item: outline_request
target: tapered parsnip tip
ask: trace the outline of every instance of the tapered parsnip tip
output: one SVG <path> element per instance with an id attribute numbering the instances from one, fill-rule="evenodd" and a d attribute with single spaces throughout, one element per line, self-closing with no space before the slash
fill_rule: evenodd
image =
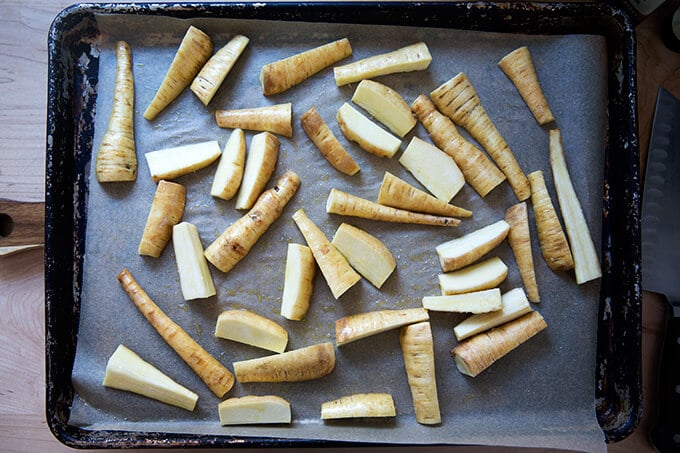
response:
<path id="1" fill-rule="evenodd" d="M 526 289 L 530 301 L 536 303 L 540 301 L 533 260 L 530 233 L 528 221 L 528 211 L 526 202 L 522 202 L 512 206 L 506 210 L 505 220 L 510 226 L 510 230 L 508 234 L 508 242 L 514 254 L 522 280 Z"/>
<path id="2" fill-rule="evenodd" d="M 301 126 L 309 138 L 321 153 L 335 169 L 350 176 L 356 174 L 361 168 L 349 154 L 333 133 L 315 108 L 311 107 L 300 119 Z"/>
<path id="3" fill-rule="evenodd" d="M 240 56 L 249 42 L 248 38 L 242 35 L 236 35 L 229 42 L 210 58 L 193 81 L 191 85 L 192 92 L 207 106 L 210 102 Z"/>

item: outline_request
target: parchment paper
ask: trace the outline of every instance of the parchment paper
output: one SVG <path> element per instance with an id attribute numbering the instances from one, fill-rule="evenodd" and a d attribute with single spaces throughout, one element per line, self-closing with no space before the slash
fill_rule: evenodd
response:
<path id="1" fill-rule="evenodd" d="M 91 169 L 80 325 L 73 377 L 76 393 L 69 424 L 85 428 L 403 443 L 535 446 L 593 451 L 604 450 L 604 437 L 596 421 L 594 405 L 596 328 L 599 281 L 577 286 L 572 272 L 553 274 L 542 259 L 530 210 L 533 252 L 542 303 L 533 305 L 548 322 L 548 328 L 473 379 L 459 373 L 449 352 L 457 344 L 451 328 L 465 315 L 431 312 L 442 423 L 436 427 L 416 424 L 396 330 L 338 348 L 335 372 L 317 381 L 282 384 L 236 384 L 227 396 L 277 394 L 292 403 L 292 425 L 220 427 L 217 411 L 219 401 L 160 337 L 135 308 L 116 280 L 116 274 L 126 266 L 161 308 L 229 369 L 235 361 L 267 355 L 267 351 L 214 337 L 215 320 L 223 309 L 246 308 L 281 323 L 290 332 L 288 350 L 334 339 L 334 321 L 341 316 L 374 310 L 419 307 L 423 296 L 439 294 L 436 245 L 499 220 L 509 206 L 517 202 L 507 182 L 482 199 L 467 184 L 452 202 L 475 212 L 457 228 L 389 224 L 325 214 L 325 200 L 333 187 L 373 200 L 386 170 L 418 186 L 418 182 L 397 162 L 401 152 L 390 160 L 373 156 L 344 139 L 334 118 L 338 108 L 350 99 L 357 84 L 336 88 L 330 68 L 285 93 L 264 98 L 257 78 L 262 64 L 347 36 L 355 53 L 342 64 L 424 40 L 434 59 L 427 71 L 385 76 L 376 79 L 398 91 L 410 104 L 418 94 L 429 92 L 462 70 L 468 74 L 489 114 L 509 144 L 525 172 L 543 170 L 553 201 L 557 205 L 549 163 L 548 132 L 538 126 L 512 84 L 496 65 L 500 58 L 520 45 L 529 45 L 541 83 L 562 131 L 568 167 L 598 249 L 600 244 L 606 104 L 606 46 L 601 36 L 527 36 L 449 30 L 331 24 L 280 23 L 222 19 L 190 21 L 211 36 L 217 50 L 238 32 L 250 37 L 250 44 L 207 109 L 188 89 L 151 123 L 141 117 L 163 78 L 189 22 L 169 18 L 101 16 L 97 19 L 103 32 L 94 144 L 98 147 L 110 113 L 115 65 L 114 41 L 125 38 L 132 46 L 136 96 L 135 129 L 139 167 L 136 183 L 99 185 Z M 268 188 L 288 168 L 300 174 L 303 184 L 282 215 L 242 262 L 226 275 L 211 267 L 218 296 L 203 300 L 183 301 L 171 243 L 159 259 L 138 256 L 137 248 L 156 187 L 150 177 L 144 154 L 158 149 L 217 139 L 222 147 L 231 133 L 216 126 L 213 113 L 215 109 L 255 107 L 292 101 L 294 133 L 292 139 L 281 138 L 280 157 Z M 279 315 L 287 243 L 305 243 L 290 216 L 301 207 L 330 239 L 342 221 L 358 226 L 381 239 L 395 255 L 399 266 L 380 291 L 364 280 L 335 301 L 322 277 L 317 272 L 309 315 L 301 322 L 287 321 Z M 121 343 L 200 396 L 194 413 L 101 386 L 108 358 Z M 177 180 L 188 188 L 184 220 L 196 224 L 205 247 L 242 214 L 233 204 L 208 195 L 216 164 Z M 320 403 L 358 392 L 389 392 L 394 396 L 398 417 L 384 421 L 321 422 Z M 354 177 L 344 176 L 332 169 L 299 127 L 299 117 L 314 105 L 362 168 Z M 505 242 L 488 256 L 499 256 L 509 266 L 509 276 L 501 286 L 503 292 L 522 285 L 510 247 Z M 403 140 L 402 151 L 414 135 L 430 140 L 420 124 Z"/>

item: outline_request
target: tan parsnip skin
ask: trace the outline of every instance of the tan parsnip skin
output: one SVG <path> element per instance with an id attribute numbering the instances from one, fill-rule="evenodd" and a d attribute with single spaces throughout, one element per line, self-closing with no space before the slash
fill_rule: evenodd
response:
<path id="1" fill-rule="evenodd" d="M 429 320 L 429 315 L 427 310 L 423 308 L 409 308 L 411 309 L 393 310 L 381 310 L 350 315 L 336 320 L 335 328 L 337 345 L 339 346 L 393 329 L 401 327 L 405 325 Z"/>
<path id="2" fill-rule="evenodd" d="M 158 184 L 152 203 L 143 234 L 137 251 L 141 255 L 155 257 L 159 257 L 172 236 L 173 227 L 181 221 L 184 211 L 185 206 L 186 190 L 183 185 L 169 181 L 161 180 Z"/>
<path id="3" fill-rule="evenodd" d="M 321 419 L 325 420 L 330 419 L 364 418 L 379 417 L 392 417 L 396 416 L 396 411 L 393 399 L 391 395 L 386 393 L 363 393 L 345 396 L 332 401 L 322 403 L 321 412 Z"/>
<path id="4" fill-rule="evenodd" d="M 102 139 L 96 160 L 95 170 L 98 181 L 103 182 L 135 181 L 137 172 L 137 161 L 134 134 L 134 85 L 132 67 L 132 53 L 128 43 L 119 40 L 116 44 L 116 70 L 113 102 L 112 109 L 107 129 Z"/>
<path id="5" fill-rule="evenodd" d="M 238 35 L 233 37 L 230 41 L 210 58 L 193 81 L 191 85 L 192 92 L 207 106 L 246 47 L 249 42 L 248 38 L 242 35 Z"/>
<path id="6" fill-rule="evenodd" d="M 506 210 L 505 220 L 510 226 L 510 230 L 508 234 L 507 239 L 515 257 L 521 277 L 525 287 L 529 301 L 536 303 L 540 301 L 533 260 L 527 207 L 525 201 L 512 206 Z"/>
<path id="7" fill-rule="evenodd" d="M 260 107 L 229 110 L 216 110 L 215 115 L 218 126 L 222 128 L 240 128 L 245 130 L 262 131 L 266 131 L 288 137 L 292 137 L 292 104 L 289 103 Z"/>
<path id="8" fill-rule="evenodd" d="M 233 386 L 234 378 L 230 371 L 220 363 L 204 349 L 160 309 L 142 288 L 126 268 L 119 273 L 117 278 L 133 303 L 167 343 L 192 369 L 206 384 L 215 395 L 220 398 L 226 394 Z"/>
<path id="9" fill-rule="evenodd" d="M 321 153 L 334 168 L 340 172 L 351 176 L 357 173 L 361 169 L 358 165 L 341 144 L 317 111 L 313 106 L 300 119 L 301 124 L 304 131 Z"/>
<path id="10" fill-rule="evenodd" d="M 326 342 L 274 355 L 242 361 L 234 362 L 234 370 L 237 380 L 242 383 L 255 382 L 298 382 L 318 379 L 331 373 L 335 366 L 335 351 L 332 342 Z"/>

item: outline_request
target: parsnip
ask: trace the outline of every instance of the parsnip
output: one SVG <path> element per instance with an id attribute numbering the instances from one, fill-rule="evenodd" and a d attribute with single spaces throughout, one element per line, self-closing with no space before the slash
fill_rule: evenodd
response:
<path id="1" fill-rule="evenodd" d="M 313 288 L 313 283 L 316 267 L 314 257 L 309 247 L 299 244 L 288 243 L 285 272 L 284 285 L 280 312 L 283 317 L 290 320 L 303 320 L 308 311 Z"/>
<path id="2" fill-rule="evenodd" d="M 310 248 L 317 263 L 335 299 L 337 299 L 360 280 L 361 276 L 352 268 L 345 257 L 330 243 L 325 235 L 313 222 L 306 214 L 304 210 L 300 209 L 294 213 L 293 219 L 297 226 L 300 230 Z"/>
<path id="3" fill-rule="evenodd" d="M 350 141 L 355 142 L 364 150 L 379 157 L 391 158 L 399 149 L 401 140 L 380 127 L 347 103 L 344 103 L 337 112 L 336 119 L 344 136 Z"/>
<path id="4" fill-rule="evenodd" d="M 527 47 L 523 46 L 511 52 L 501 59 L 498 64 L 501 69 L 513 83 L 526 103 L 539 125 L 544 125 L 556 120 L 550 109 L 538 79 L 530 53 Z"/>
<path id="5" fill-rule="evenodd" d="M 328 126 L 313 106 L 300 119 L 303 130 L 325 158 L 335 169 L 350 176 L 355 174 L 361 169 L 338 140 Z"/>
<path id="6" fill-rule="evenodd" d="M 267 424 L 290 424 L 292 417 L 290 403 L 282 398 L 274 395 L 258 396 L 249 395 L 239 398 L 230 398 L 219 403 L 218 408 L 220 423 L 221 426 L 234 425 Z"/>
<path id="7" fill-rule="evenodd" d="M 208 265 L 203 253 L 204 252 L 196 226 L 187 222 L 182 222 L 173 227 L 172 237 L 177 267 L 180 279 L 181 290 L 184 300 L 190 300 L 210 297 L 215 295 L 216 291 Z"/>
<path id="8" fill-rule="evenodd" d="M 549 194 L 546 187 L 543 175 L 541 171 L 536 171 L 528 175 L 531 186 L 531 197 L 537 230 L 540 245 L 543 257 L 552 271 L 564 271 L 573 269 L 574 265 L 572 254 L 564 232 L 559 221 Z"/>
<path id="9" fill-rule="evenodd" d="M 391 52 L 370 57 L 342 66 L 334 67 L 334 75 L 337 86 L 342 86 L 354 82 L 379 76 L 401 72 L 407 72 L 423 70 L 427 69 L 432 59 L 432 57 L 425 43 L 421 42 L 395 50 Z"/>
<path id="10" fill-rule="evenodd" d="M 220 157 L 221 151 L 218 142 L 215 140 L 159 150 L 146 153 L 145 156 L 150 172 L 152 179 L 156 183 L 163 179 L 168 180 L 177 178 L 181 176 L 195 172 L 208 166 Z"/>
<path id="11" fill-rule="evenodd" d="M 178 325 L 167 316 L 153 301 L 141 287 L 127 269 L 123 269 L 118 275 L 118 280 L 134 304 L 154 328 L 168 344 L 192 369 L 206 384 L 215 395 L 220 398 L 232 388 L 234 382 L 234 378 L 230 371 L 221 364 L 195 341 Z"/>
<path id="12" fill-rule="evenodd" d="M 575 274 L 577 284 L 581 284 L 601 277 L 602 273 L 599 258 L 579 201 L 571 181 L 564 155 L 560 130 L 555 129 L 550 131 L 550 160 L 556 192 L 570 245 L 573 256 Z"/>
<path id="13" fill-rule="evenodd" d="M 96 157 L 95 172 L 99 182 L 135 181 L 137 173 L 137 161 L 134 134 L 134 85 L 132 69 L 132 53 L 128 44 L 124 41 L 117 41 L 116 46 L 116 69 L 112 109 L 110 115 L 107 129 L 104 134 Z"/>
<path id="14" fill-rule="evenodd" d="M 471 265 L 459 270 L 438 275 L 440 288 L 443 295 L 461 294 L 488 289 L 496 287 L 506 279 L 508 271 L 507 267 L 499 257 L 493 257 L 484 261 Z"/>
<path id="15" fill-rule="evenodd" d="M 240 383 L 257 382 L 298 382 L 318 379 L 331 373 L 335 366 L 335 350 L 331 342 L 317 344 L 307 347 L 290 351 L 275 355 L 242 361 L 233 362 L 235 376 Z"/>
<path id="16" fill-rule="evenodd" d="M 519 272 L 527 292 L 530 301 L 536 303 L 540 301 L 533 260 L 527 209 L 525 201 L 512 206 L 506 210 L 505 221 L 511 226 L 507 238 L 517 263 Z"/>
<path id="17" fill-rule="evenodd" d="M 158 183 L 140 243 L 138 247 L 138 254 L 158 258 L 171 238 L 174 225 L 180 222 L 184 212 L 186 197 L 186 190 L 184 186 L 180 184 L 162 180 Z"/>
<path id="18" fill-rule="evenodd" d="M 298 189 L 300 182 L 298 175 L 292 171 L 287 171 L 277 182 L 275 187 L 264 192 L 249 212 L 231 225 L 214 241 L 206 248 L 204 255 L 209 262 L 223 272 L 229 272 L 240 260 L 244 258 L 259 239 L 280 215 L 283 209 Z"/>
<path id="19" fill-rule="evenodd" d="M 385 393 L 362 393 L 345 396 L 332 401 L 322 403 L 321 410 L 321 419 L 325 420 L 336 419 L 359 418 L 388 417 L 392 417 L 396 416 L 396 411 L 392 395 Z"/>
<path id="20" fill-rule="evenodd" d="M 416 420 L 419 423 L 429 425 L 441 423 L 441 416 L 439 406 L 436 382 L 433 340 L 429 321 L 426 321 L 402 327 L 399 339 L 414 407 Z"/>
<path id="21" fill-rule="evenodd" d="M 464 235 L 441 244 L 436 247 L 436 251 L 443 271 L 448 272 L 456 270 L 473 263 L 489 252 L 497 247 L 506 237 L 510 229 L 510 225 L 502 219 L 494 223 L 478 229 Z"/>
<path id="22" fill-rule="evenodd" d="M 496 311 L 502 309 L 502 303 L 500 289 L 494 288 L 486 290 L 472 292 L 464 294 L 437 296 L 427 296 L 422 299 L 423 308 L 433 311 L 453 312 L 464 313 L 487 313 Z"/>
<path id="23" fill-rule="evenodd" d="M 280 353 L 284 351 L 288 342 L 288 333 L 282 326 L 269 319 L 247 310 L 227 310 L 220 313 L 217 319 L 215 331 L 215 336 L 221 338 L 238 342 Z"/>
<path id="24" fill-rule="evenodd" d="M 249 43 L 249 39 L 242 35 L 236 35 L 223 47 L 212 56 L 202 68 L 198 74 L 194 79 L 190 87 L 193 93 L 207 106 L 210 102 L 238 59 Z"/>
<path id="25" fill-rule="evenodd" d="M 460 372 L 472 377 L 476 376 L 508 353 L 546 328 L 547 324 L 542 316 L 535 310 L 519 318 L 487 332 L 479 334 L 462 342 L 451 351 L 453 357 Z"/>
<path id="26" fill-rule="evenodd" d="M 251 142 L 245 165 L 243 177 L 238 195 L 236 199 L 235 208 L 241 210 L 250 209 L 261 194 L 274 171 L 278 158 L 280 143 L 277 137 L 273 134 L 269 132 L 263 132 L 253 136 Z"/>
<path id="27" fill-rule="evenodd" d="M 351 342 L 407 325 L 429 320 L 429 313 L 423 308 L 409 308 L 411 309 L 391 310 L 384 310 L 368 312 L 346 316 L 337 320 L 335 325 L 336 337 L 336 342 L 338 346 L 342 346 Z"/>
<path id="28" fill-rule="evenodd" d="M 438 216 L 413 212 L 381 205 L 373 202 L 341 191 L 336 189 L 332 189 L 329 195 L 326 206 L 326 213 L 343 215 L 362 218 L 379 221 L 440 226 L 457 226 L 462 222 L 458 218 Z"/>
<path id="29" fill-rule="evenodd" d="M 262 69 L 260 75 L 260 82 L 265 96 L 281 93 L 301 83 L 315 74 L 352 54 L 352 49 L 348 39 L 343 38 L 266 65 Z"/>
<path id="30" fill-rule="evenodd" d="M 190 25 L 163 80 L 154 97 L 144 113 L 144 118 L 151 121 L 177 97 L 189 85 L 212 54 L 213 45 L 209 36 L 194 26 Z"/>
<path id="31" fill-rule="evenodd" d="M 454 334 L 459 342 L 467 338 L 500 325 L 518 318 L 532 310 L 526 295 L 522 288 L 515 288 L 501 295 L 502 308 L 497 311 L 472 315 L 461 322 L 454 327 Z"/>
<path id="32" fill-rule="evenodd" d="M 465 74 L 462 72 L 431 92 L 431 98 L 437 108 L 467 130 L 487 151 L 506 176 L 517 198 L 522 201 L 528 198 L 531 193 L 527 178 L 517 162 L 513 153 L 504 139 L 491 120 L 481 103 L 476 91 Z"/>
<path id="33" fill-rule="evenodd" d="M 239 128 L 247 130 L 260 131 L 266 131 L 288 137 L 292 137 L 292 103 L 283 103 L 285 104 L 270 105 L 261 107 L 227 110 L 216 110 L 215 115 L 218 126 L 222 128 Z"/>
<path id="34" fill-rule="evenodd" d="M 246 154 L 246 146 L 245 135 L 242 129 L 237 129 L 233 130 L 225 146 L 216 170 L 210 193 L 214 197 L 229 200 L 236 194 L 241 184 L 244 171 Z"/>
<path id="35" fill-rule="evenodd" d="M 461 135 L 452 121 L 437 110 L 431 100 L 427 96 L 420 94 L 411 105 L 412 110 L 428 132 L 431 138 L 437 147 L 452 157 L 462 172 L 467 183 L 471 185 L 481 197 L 485 197 L 488 193 L 504 181 L 506 177 L 490 159 L 480 150 Z"/>
<path id="36" fill-rule="evenodd" d="M 416 121 L 409 106 L 400 94 L 386 85 L 370 80 L 362 80 L 357 87 L 351 101 L 366 110 L 371 116 L 384 125 L 400 138 L 402 138 L 415 127 Z"/>

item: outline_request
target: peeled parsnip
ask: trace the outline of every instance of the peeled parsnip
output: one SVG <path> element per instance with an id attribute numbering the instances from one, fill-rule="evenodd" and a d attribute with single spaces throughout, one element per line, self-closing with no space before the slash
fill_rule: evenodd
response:
<path id="1" fill-rule="evenodd" d="M 203 250 L 198 231 L 195 225 L 187 222 L 183 222 L 174 226 L 172 234 L 173 244 L 180 282 L 181 289 L 184 300 L 190 300 L 210 297 L 215 295 L 216 291 L 208 265 L 203 254 Z"/>
<path id="2" fill-rule="evenodd" d="M 289 243 L 287 250 L 284 285 L 281 303 L 281 315 L 286 319 L 300 321 L 305 317 L 308 311 L 313 288 L 313 282 L 316 269 L 316 264 L 310 248 L 300 244 Z"/>
<path id="3" fill-rule="evenodd" d="M 229 200 L 236 194 L 241 184 L 244 171 L 246 155 L 246 146 L 245 135 L 242 129 L 237 129 L 233 130 L 225 146 L 216 170 L 210 193 L 214 197 Z"/>
<path id="4" fill-rule="evenodd" d="M 292 103 L 286 103 L 261 107 L 229 110 L 216 110 L 215 115 L 218 126 L 222 128 L 239 128 L 247 130 L 260 131 L 266 131 L 288 137 L 292 137 Z"/>
<path id="5" fill-rule="evenodd" d="M 336 170 L 348 175 L 354 175 L 361 169 L 338 140 L 328 126 L 321 117 L 314 107 L 313 107 L 301 117 L 300 121 L 304 131 L 321 153 Z"/>
<path id="6" fill-rule="evenodd" d="M 298 382 L 318 379 L 331 373 L 335 366 L 335 351 L 332 342 L 326 342 L 270 356 L 236 362 L 232 363 L 237 380 L 242 383 L 255 382 Z"/>
<path id="7" fill-rule="evenodd" d="M 505 215 L 505 220 L 510 226 L 510 230 L 508 234 L 507 239 L 515 257 L 521 277 L 527 292 L 528 297 L 531 302 L 538 303 L 540 299 L 537 285 L 533 260 L 527 208 L 525 202 L 521 202 L 508 208 Z"/>
<path id="8" fill-rule="evenodd" d="M 407 325 L 429 320 L 429 315 L 427 310 L 423 308 L 409 308 L 411 309 L 393 310 L 383 310 L 350 315 L 336 320 L 335 328 L 337 345 L 341 346 L 351 342 Z"/>
<path id="9" fill-rule="evenodd" d="M 135 181 L 137 172 L 137 161 L 134 134 L 134 85 L 132 69 L 132 54 L 129 45 L 123 41 L 117 41 L 116 46 L 116 70 L 113 101 L 112 109 L 107 129 L 102 139 L 96 160 L 95 170 L 98 181 L 104 182 Z"/>
<path id="10" fill-rule="evenodd" d="M 277 137 L 273 134 L 269 132 L 262 132 L 252 137 L 250 146 L 245 165 L 244 172 L 239 192 L 236 199 L 235 208 L 241 210 L 250 209 L 261 194 L 274 171 L 278 158 L 280 143 Z"/>
<path id="11" fill-rule="evenodd" d="M 325 420 L 332 419 L 361 418 L 378 417 L 392 417 L 396 416 L 396 411 L 393 399 L 391 395 L 386 393 L 368 393 L 366 394 L 356 394 L 345 396 L 335 400 L 322 403 L 321 410 L 321 419 Z"/>
<path id="12" fill-rule="evenodd" d="M 288 343 L 288 333 L 281 325 L 269 319 L 248 310 L 236 309 L 224 311 L 218 316 L 215 329 L 215 336 L 221 338 L 238 342 L 279 353 L 284 351 Z"/>
<path id="13" fill-rule="evenodd" d="M 401 95 L 389 87 L 373 80 L 362 80 L 357 87 L 351 101 L 366 110 L 371 116 L 390 129 L 393 133 L 402 138 L 415 127 L 417 121 L 413 116 L 410 108 Z"/>
<path id="14" fill-rule="evenodd" d="M 441 291 L 443 295 L 461 294 L 488 289 L 496 287 L 506 279 L 508 272 L 508 268 L 499 257 L 493 257 L 486 260 L 466 267 L 456 271 L 444 273 L 438 276 Z"/>
<path id="15" fill-rule="evenodd" d="M 441 244 L 436 247 L 436 251 L 443 271 L 447 272 L 456 270 L 473 263 L 489 252 L 494 249 L 507 237 L 510 227 L 508 223 L 503 220 L 500 220 L 494 223 L 478 229 L 459 237 L 453 239 Z"/>
<path id="16" fill-rule="evenodd" d="M 242 35 L 237 35 L 231 39 L 228 43 L 212 56 L 194 79 L 191 85 L 192 92 L 207 106 L 242 53 L 245 49 L 249 42 L 248 38 Z"/>
<path id="17" fill-rule="evenodd" d="M 186 190 L 184 186 L 180 184 L 162 180 L 158 183 L 141 240 L 138 249 L 138 254 L 153 257 L 159 257 L 165 247 L 172 237 L 172 231 L 174 226 L 179 223 L 183 215 L 185 206 Z"/>
<path id="18" fill-rule="evenodd" d="M 387 131 L 383 129 L 348 103 L 344 103 L 338 110 L 336 117 L 337 122 L 344 136 L 350 141 L 357 143 L 363 150 L 380 157 L 392 158 L 399 149 L 401 140 Z"/>
<path id="19" fill-rule="evenodd" d="M 467 338 L 503 324 L 518 318 L 528 313 L 532 310 L 526 295 L 522 288 L 515 288 L 501 295 L 502 309 L 493 312 L 477 314 L 470 316 L 458 324 L 454 328 L 454 334 L 459 342 Z"/>
<path id="20" fill-rule="evenodd" d="M 289 424 L 291 421 L 291 410 L 290 403 L 282 398 L 274 395 L 266 395 L 262 396 L 250 395 L 236 398 L 230 398 L 219 403 L 218 408 L 220 423 L 221 426 L 234 425 L 273 424 Z"/>
<path id="21" fill-rule="evenodd" d="M 490 289 L 455 295 L 431 296 L 423 297 L 422 302 L 424 308 L 431 311 L 455 312 L 464 313 L 472 313 L 476 314 L 493 312 L 502 309 L 502 300 L 499 288 Z"/>

